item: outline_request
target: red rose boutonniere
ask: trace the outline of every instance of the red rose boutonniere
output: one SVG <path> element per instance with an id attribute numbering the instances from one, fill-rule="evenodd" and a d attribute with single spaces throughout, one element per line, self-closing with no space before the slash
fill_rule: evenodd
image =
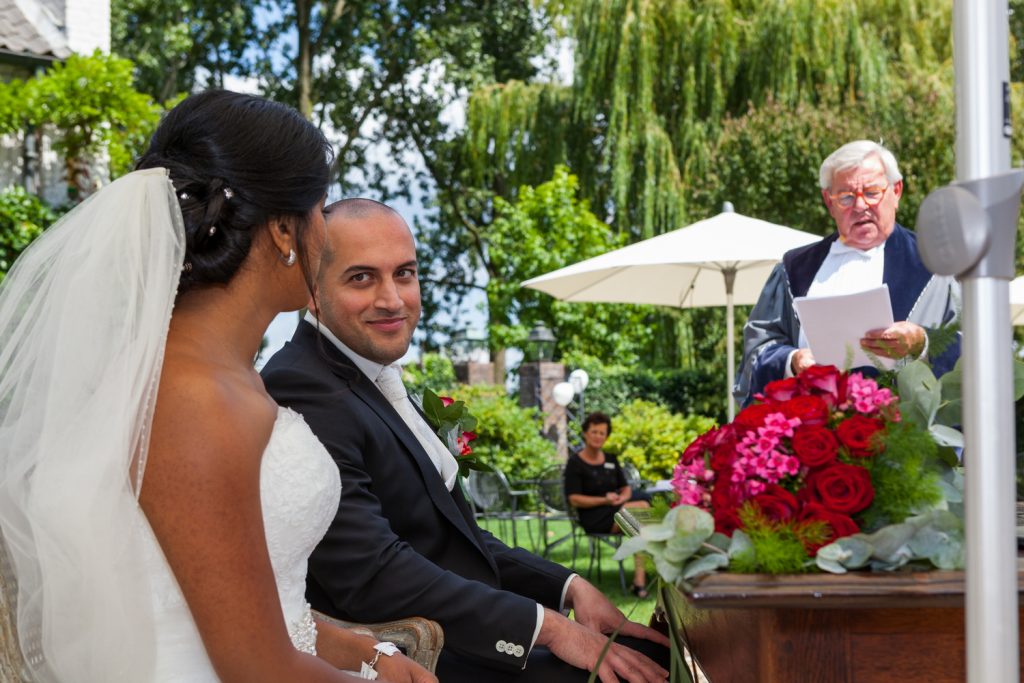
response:
<path id="1" fill-rule="evenodd" d="M 475 432 L 477 420 L 469 411 L 464 401 L 458 400 L 448 397 L 440 397 L 428 388 L 423 395 L 422 408 L 427 421 L 434 429 L 439 438 L 455 457 L 458 463 L 460 476 L 467 476 L 470 470 L 491 471 L 491 466 L 479 460 L 469 443 L 478 438 Z"/>

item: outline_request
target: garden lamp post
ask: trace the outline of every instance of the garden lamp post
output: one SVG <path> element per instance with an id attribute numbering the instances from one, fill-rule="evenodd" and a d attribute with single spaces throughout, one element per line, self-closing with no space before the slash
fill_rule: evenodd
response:
<path id="1" fill-rule="evenodd" d="M 526 355 L 528 360 L 533 361 L 551 361 L 553 357 L 555 345 L 557 340 L 552 331 L 543 324 L 538 322 L 528 334 L 526 342 Z"/>

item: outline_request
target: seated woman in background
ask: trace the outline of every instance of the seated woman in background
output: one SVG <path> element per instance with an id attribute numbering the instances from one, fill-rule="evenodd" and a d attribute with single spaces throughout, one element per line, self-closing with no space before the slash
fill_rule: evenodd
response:
<path id="1" fill-rule="evenodd" d="M 569 504 L 577 509 L 580 523 L 587 533 L 622 533 L 613 516 L 623 507 L 651 507 L 643 493 L 633 492 L 615 455 L 604 452 L 603 447 L 611 433 L 611 418 L 600 411 L 587 415 L 582 424 L 584 447 L 570 456 L 566 464 L 564 476 L 565 493 Z M 634 559 L 633 593 L 642 598 L 647 597 L 645 568 L 643 558 L 637 555 Z"/>

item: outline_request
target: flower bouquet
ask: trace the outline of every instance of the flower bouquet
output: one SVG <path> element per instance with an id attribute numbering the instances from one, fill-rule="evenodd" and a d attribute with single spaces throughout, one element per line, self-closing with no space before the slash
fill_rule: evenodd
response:
<path id="1" fill-rule="evenodd" d="M 795 377 L 770 383 L 752 405 L 741 411 L 733 422 L 703 434 L 683 451 L 672 480 L 679 499 L 661 523 L 643 527 L 639 535 L 623 543 L 615 558 L 643 551 L 651 555 L 662 580 L 685 586 L 698 576 L 721 569 L 774 574 L 819 571 L 841 573 L 854 568 L 894 569 L 908 564 L 953 569 L 963 566 L 962 478 L 955 448 L 962 446 L 960 432 L 939 423 L 943 417 L 956 420 L 959 371 L 950 372 L 946 394 L 926 364 L 916 360 L 879 381 L 830 366 L 815 366 Z"/>

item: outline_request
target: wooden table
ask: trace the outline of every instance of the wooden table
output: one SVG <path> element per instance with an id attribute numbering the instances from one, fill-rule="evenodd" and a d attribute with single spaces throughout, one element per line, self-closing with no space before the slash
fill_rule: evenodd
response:
<path id="1" fill-rule="evenodd" d="M 775 576 L 722 573 L 702 578 L 687 599 L 677 601 L 692 650 L 711 683 L 961 683 L 966 677 L 964 622 L 964 572 L 934 572 Z M 1018 572 L 1024 580 L 1024 564 Z"/>

